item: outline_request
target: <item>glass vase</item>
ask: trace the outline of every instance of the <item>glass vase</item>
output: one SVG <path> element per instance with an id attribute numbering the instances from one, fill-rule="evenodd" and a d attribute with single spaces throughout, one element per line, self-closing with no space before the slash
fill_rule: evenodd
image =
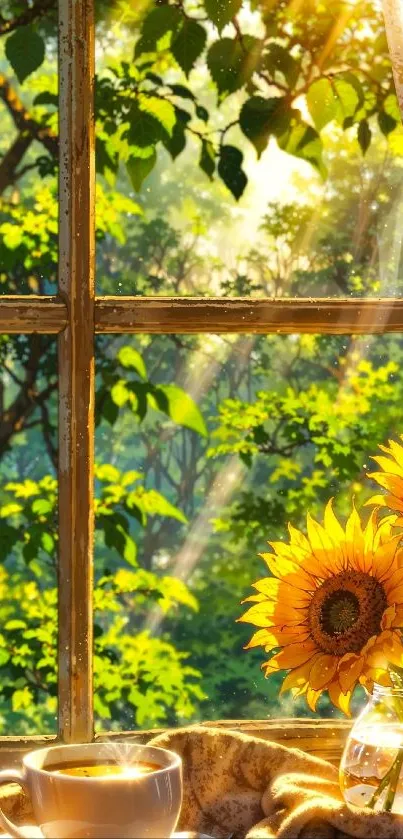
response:
<path id="1" fill-rule="evenodd" d="M 365 707 L 356 721 L 349 735 L 343 754 L 340 766 L 340 785 L 343 796 L 347 804 L 354 809 L 366 807 L 376 811 L 387 811 L 403 815 L 403 690 L 375 685 L 374 690 Z"/>

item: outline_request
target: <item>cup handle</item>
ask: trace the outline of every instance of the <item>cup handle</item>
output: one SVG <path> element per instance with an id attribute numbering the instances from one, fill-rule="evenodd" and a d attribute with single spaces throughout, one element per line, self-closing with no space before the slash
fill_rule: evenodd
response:
<path id="1" fill-rule="evenodd" d="M 0 786 L 7 783 L 15 783 L 22 787 L 24 792 L 28 792 L 24 775 L 23 773 L 16 770 L 5 770 L 0 772 Z M 26 834 L 5 815 L 1 807 L 1 799 L 0 802 L 0 825 L 15 838 L 20 839 L 26 839 Z"/>

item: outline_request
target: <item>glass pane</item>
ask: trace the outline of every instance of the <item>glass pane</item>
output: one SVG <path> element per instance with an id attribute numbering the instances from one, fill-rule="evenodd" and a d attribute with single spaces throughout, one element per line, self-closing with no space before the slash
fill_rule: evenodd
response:
<path id="1" fill-rule="evenodd" d="M 57 476 L 57 384 L 56 339 L 48 336 L 31 335 L 12 336 L 2 335 L 0 341 L 0 519 L 1 561 L 0 574 L 0 735 L 56 733 L 57 691 Z"/>
<path id="2" fill-rule="evenodd" d="M 150 3 L 139 6 L 120 2 L 100 10 L 97 43 L 98 292 L 102 294 L 288 296 L 401 296 L 401 241 L 403 132 L 397 105 L 387 47 L 380 0 L 346 4 L 340 0 L 333 3 L 301 2 L 268 3 L 264 0 L 231 4 L 231 14 L 224 12 L 221 0 L 202 5 L 185 0 L 182 5 Z"/>
<path id="3" fill-rule="evenodd" d="M 24 11 L 20 0 L 4 0 L 1 4 L 0 55 L 0 121 L 2 129 L 0 139 L 0 294 L 54 294 L 56 289 L 58 211 L 57 196 L 58 121 L 57 104 L 57 6 L 47 3 L 43 9 L 35 4 Z"/>
<path id="4" fill-rule="evenodd" d="M 370 516 L 364 504 L 374 492 L 375 483 L 365 477 L 378 468 L 371 459 L 380 444 L 402 432 L 402 367 L 403 345 L 401 336 L 332 337 L 328 336 L 102 336 L 97 337 L 97 385 L 96 478 L 97 514 L 96 545 L 95 709 L 98 729 L 158 727 L 202 720 L 312 715 L 303 697 L 295 699 L 288 693 L 278 695 L 284 672 L 265 679 L 259 666 L 270 657 L 261 647 L 242 651 L 257 627 L 235 621 L 247 610 L 240 602 L 253 593 L 252 584 L 271 574 L 258 554 L 268 550 L 267 541 L 288 541 L 287 522 L 306 533 L 308 511 L 321 522 L 327 500 L 335 496 L 334 509 L 343 525 L 352 509 L 352 497 L 364 521 Z M 324 695 L 317 705 L 321 716 L 339 715 Z M 354 706 L 361 704 L 359 687 Z"/>

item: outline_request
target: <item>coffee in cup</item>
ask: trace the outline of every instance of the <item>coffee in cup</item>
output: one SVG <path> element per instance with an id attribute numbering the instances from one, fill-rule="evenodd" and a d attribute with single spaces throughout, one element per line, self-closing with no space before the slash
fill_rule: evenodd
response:
<path id="1" fill-rule="evenodd" d="M 22 772 L 7 770 L 0 772 L 0 783 L 18 783 L 30 798 L 35 819 L 45 839 L 167 839 L 176 828 L 182 801 L 182 767 L 180 757 L 169 750 L 126 743 L 96 743 L 81 745 L 55 746 L 34 751 L 24 756 Z M 25 835 L 20 828 L 11 822 L 0 809 L 0 823 L 12 836 L 25 839 Z"/>

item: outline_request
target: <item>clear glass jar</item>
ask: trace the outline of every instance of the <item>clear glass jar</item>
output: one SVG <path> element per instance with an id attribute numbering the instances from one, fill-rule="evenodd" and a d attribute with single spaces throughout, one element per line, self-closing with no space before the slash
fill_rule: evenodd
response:
<path id="1" fill-rule="evenodd" d="M 403 815 L 403 690 L 375 685 L 373 694 L 352 728 L 344 750 L 340 766 L 340 785 L 343 796 L 347 804 L 354 808 L 369 807 L 375 811 L 387 811 Z"/>

